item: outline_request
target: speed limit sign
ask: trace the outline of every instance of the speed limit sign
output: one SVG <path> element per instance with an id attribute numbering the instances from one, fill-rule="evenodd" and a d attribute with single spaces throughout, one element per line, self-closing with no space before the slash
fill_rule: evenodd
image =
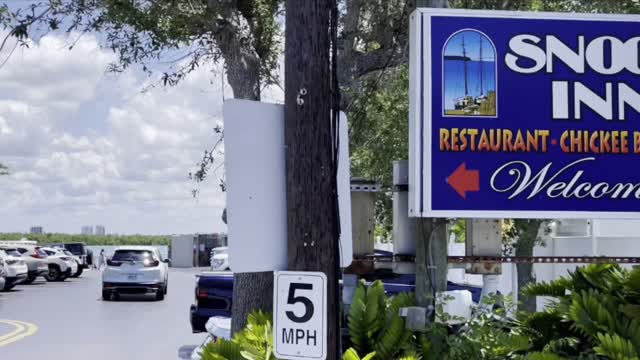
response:
<path id="1" fill-rule="evenodd" d="M 327 347 L 327 283 L 326 274 L 319 272 L 298 272 L 281 271 L 275 272 L 274 301 L 274 318 L 275 356 L 282 359 L 311 359 L 322 360 L 326 359 Z"/>

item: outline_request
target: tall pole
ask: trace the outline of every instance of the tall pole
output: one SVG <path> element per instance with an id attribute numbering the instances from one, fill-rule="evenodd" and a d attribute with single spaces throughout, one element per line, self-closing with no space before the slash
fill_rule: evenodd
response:
<path id="1" fill-rule="evenodd" d="M 465 96 L 468 96 L 468 82 L 467 57 L 466 49 L 465 44 L 465 39 L 463 35 L 462 40 L 463 57 L 464 71 L 465 93 Z"/>
<path id="2" fill-rule="evenodd" d="M 484 95 L 483 86 L 483 67 L 484 69 L 483 60 L 483 51 L 482 49 L 483 45 L 482 40 L 482 36 L 479 37 L 480 41 L 480 85 L 481 89 L 480 94 L 481 96 Z"/>
<path id="3" fill-rule="evenodd" d="M 416 299 L 419 306 L 429 308 L 434 307 L 434 297 L 438 291 L 446 291 L 448 267 L 448 248 L 447 223 L 445 219 L 423 218 L 418 220 L 417 229 L 418 240 L 416 246 Z M 446 8 L 448 5 L 448 0 L 416 0 L 416 7 Z"/>
<path id="4" fill-rule="evenodd" d="M 337 360 L 340 354 L 339 341 L 340 337 L 338 287 L 339 253 L 338 249 L 339 233 L 339 216 L 337 210 L 336 169 L 337 169 L 335 139 L 336 128 L 332 115 L 333 100 L 331 62 L 331 38 L 330 23 L 337 0 L 286 0 L 285 58 L 285 125 L 288 243 L 288 268 L 294 271 L 320 271 L 326 273 L 328 284 L 327 304 L 328 312 L 328 359 Z"/>

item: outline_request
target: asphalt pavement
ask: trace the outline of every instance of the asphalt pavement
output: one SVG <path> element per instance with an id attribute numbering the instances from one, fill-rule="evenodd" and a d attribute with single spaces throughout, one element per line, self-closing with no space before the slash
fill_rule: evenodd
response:
<path id="1" fill-rule="evenodd" d="M 100 273 L 95 270 L 86 272 L 79 278 L 50 283 L 40 279 L 30 285 L 22 285 L 9 292 L 0 292 L 0 359 L 17 360 L 47 359 L 82 360 L 120 359 L 125 360 L 148 359 L 152 360 L 177 359 L 179 349 L 185 345 L 199 344 L 204 340 L 205 334 L 192 334 L 189 322 L 189 308 L 194 299 L 195 270 L 171 269 L 169 277 L 168 294 L 164 301 L 157 301 L 151 296 L 138 296 L 122 297 L 117 301 L 101 301 L 101 288 Z"/>

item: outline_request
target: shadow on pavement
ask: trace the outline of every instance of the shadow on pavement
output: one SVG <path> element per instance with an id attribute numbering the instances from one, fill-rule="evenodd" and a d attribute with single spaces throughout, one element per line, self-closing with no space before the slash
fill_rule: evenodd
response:
<path id="1" fill-rule="evenodd" d="M 181 347 L 180 347 L 178 351 L 178 359 L 183 360 L 189 360 L 191 359 L 191 355 L 194 349 L 198 347 L 197 345 L 186 345 Z"/>

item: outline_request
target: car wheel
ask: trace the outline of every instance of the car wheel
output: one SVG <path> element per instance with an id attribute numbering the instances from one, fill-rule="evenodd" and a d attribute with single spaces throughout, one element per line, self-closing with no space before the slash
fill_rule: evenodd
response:
<path id="1" fill-rule="evenodd" d="M 83 267 L 79 266 L 77 272 L 71 276 L 74 278 L 78 278 L 83 272 Z"/>
<path id="2" fill-rule="evenodd" d="M 50 282 L 53 281 L 58 281 L 61 276 L 61 273 L 59 268 L 55 265 L 50 265 L 49 268 L 49 272 L 44 276 L 46 280 Z"/>
<path id="3" fill-rule="evenodd" d="M 164 294 L 166 295 L 168 292 L 168 282 L 165 282 L 164 289 Z"/>
<path id="4" fill-rule="evenodd" d="M 5 285 L 3 290 L 5 291 L 9 291 L 15 287 L 15 284 L 10 284 L 12 285 L 6 284 Z"/>
<path id="5" fill-rule="evenodd" d="M 35 281 L 36 277 L 28 277 L 24 282 L 24 284 L 31 284 Z"/>
<path id="6" fill-rule="evenodd" d="M 157 301 L 161 301 L 164 300 L 165 296 L 165 291 L 164 287 L 160 289 L 156 292 L 156 299 Z"/>
<path id="7" fill-rule="evenodd" d="M 110 291 L 103 289 L 102 292 L 102 300 L 105 301 L 110 301 L 112 293 Z"/>

